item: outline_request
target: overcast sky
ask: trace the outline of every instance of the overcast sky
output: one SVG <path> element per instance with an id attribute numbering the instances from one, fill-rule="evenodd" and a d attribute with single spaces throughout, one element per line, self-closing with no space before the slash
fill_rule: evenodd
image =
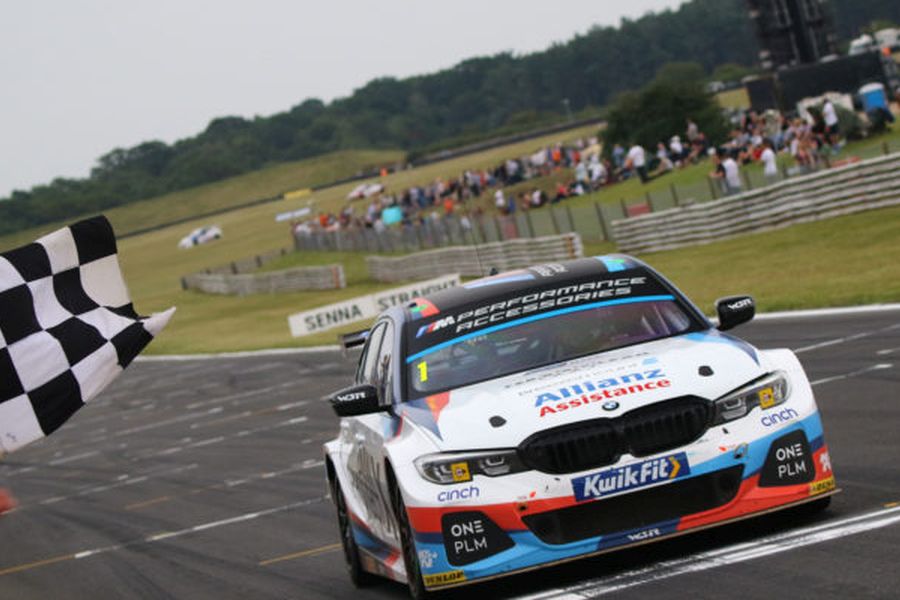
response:
<path id="1" fill-rule="evenodd" d="M 201 132 L 213 117 L 267 115 L 287 109 L 309 96 L 328 100 L 347 95 L 376 76 L 410 76 L 451 66 L 464 59 L 508 50 L 525 54 L 568 39 L 595 24 L 617 25 L 622 16 L 637 17 L 649 11 L 678 6 L 684 0 L 450 0 L 316 0 L 0 0 L 0 197 L 59 176 L 85 177 L 98 157 L 116 147 L 129 147 L 154 138 L 169 142 Z"/>

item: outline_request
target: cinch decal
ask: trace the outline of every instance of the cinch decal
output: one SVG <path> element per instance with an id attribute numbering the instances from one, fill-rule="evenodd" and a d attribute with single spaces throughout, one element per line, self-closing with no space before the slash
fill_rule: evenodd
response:
<path id="1" fill-rule="evenodd" d="M 572 484 L 575 497 L 577 501 L 591 500 L 629 490 L 661 482 L 674 480 L 690 474 L 690 467 L 686 454 L 682 452 L 676 454 L 655 458 L 641 462 L 605 470 L 597 473 L 573 479 Z"/>

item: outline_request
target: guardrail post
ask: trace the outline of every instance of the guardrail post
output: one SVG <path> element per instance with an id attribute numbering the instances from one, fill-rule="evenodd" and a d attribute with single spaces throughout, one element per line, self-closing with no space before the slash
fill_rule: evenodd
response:
<path id="1" fill-rule="evenodd" d="M 718 195 L 716 189 L 716 185 L 712 177 L 707 177 L 707 181 L 708 181 L 712 196 L 713 201 L 714 200 L 718 199 Z"/>
<path id="2" fill-rule="evenodd" d="M 569 227 L 570 231 L 575 231 L 575 225 L 572 213 L 571 208 L 567 203 L 565 207 L 566 212 L 569 223 Z"/>
<path id="3" fill-rule="evenodd" d="M 560 230 L 557 218 L 554 211 L 553 206 L 548 207 L 555 234 L 558 235 L 560 234 Z"/>
<path id="4" fill-rule="evenodd" d="M 604 240 L 607 241 L 611 239 L 608 228 L 603 211 L 601 206 L 598 202 L 594 202 L 594 204 L 600 226 L 603 236 Z"/>
<path id="5" fill-rule="evenodd" d="M 747 191 L 753 191 L 753 186 L 748 172 L 746 169 L 742 169 L 741 174 L 745 184 Z"/>
<path id="6" fill-rule="evenodd" d="M 526 218 L 526 222 L 528 226 L 529 236 L 531 238 L 535 238 L 535 233 L 532 219 L 531 214 L 531 209 L 529 209 L 525 212 Z"/>
<path id="7" fill-rule="evenodd" d="M 882 144 L 882 148 L 883 152 L 884 155 L 888 155 L 890 152 L 889 145 L 888 141 L 884 140 Z"/>
<path id="8" fill-rule="evenodd" d="M 674 204 L 675 207 L 679 206 L 680 202 L 676 187 L 673 182 L 670 185 L 670 189 Z"/>
<path id="9" fill-rule="evenodd" d="M 628 218 L 629 217 L 627 204 L 624 198 L 620 198 L 620 202 L 624 218 Z"/>
<path id="10" fill-rule="evenodd" d="M 645 195 L 649 211 L 650 213 L 655 212 L 655 210 L 653 202 L 652 197 L 649 191 L 647 191 Z"/>

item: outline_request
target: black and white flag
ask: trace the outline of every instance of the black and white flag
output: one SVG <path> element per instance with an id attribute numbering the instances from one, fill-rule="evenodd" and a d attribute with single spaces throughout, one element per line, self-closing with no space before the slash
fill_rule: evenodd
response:
<path id="1" fill-rule="evenodd" d="M 144 348 L 166 325 L 175 308 L 142 318 L 134 310 L 119 266 L 115 236 L 109 222 L 102 216 L 80 222 L 52 233 L 28 245 L 0 254 L 0 454 L 11 452 L 56 430 L 85 403 L 97 396 Z"/>

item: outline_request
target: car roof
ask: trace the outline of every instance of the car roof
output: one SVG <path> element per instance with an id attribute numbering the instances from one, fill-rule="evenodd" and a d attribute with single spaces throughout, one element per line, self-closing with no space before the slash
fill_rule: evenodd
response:
<path id="1" fill-rule="evenodd" d="M 653 270 L 640 260 L 624 254 L 611 254 L 551 263 L 540 264 L 530 267 L 506 272 L 463 283 L 462 285 L 445 289 L 414 300 L 405 307 L 406 317 L 410 318 L 412 311 L 432 309 L 441 312 L 450 311 L 472 303 L 482 303 L 494 298 L 529 290 L 536 286 L 551 283 L 561 283 L 593 275 L 611 274 L 636 268 L 644 268 L 655 274 Z M 426 313 L 420 316 L 430 316 Z"/>

